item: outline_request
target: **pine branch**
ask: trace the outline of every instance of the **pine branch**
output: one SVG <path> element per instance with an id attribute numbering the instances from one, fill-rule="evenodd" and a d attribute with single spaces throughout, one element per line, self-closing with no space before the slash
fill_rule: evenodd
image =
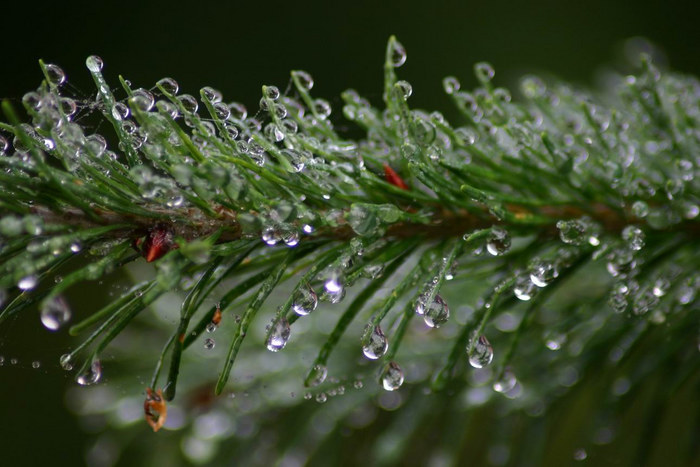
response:
<path id="1" fill-rule="evenodd" d="M 259 336 L 273 353 L 284 349 L 301 320 L 312 322 L 333 309 L 317 310 L 319 299 L 334 304 L 353 294 L 327 336 L 307 328 L 303 336 L 317 356 L 311 365 L 288 377 L 304 380 L 309 396 L 325 400 L 335 380 L 326 375 L 368 371 L 330 358 L 337 348 L 345 354 L 361 349 L 366 360 L 377 360 L 380 387 L 391 391 L 401 388 L 405 374 L 398 362 L 420 361 L 433 370 L 411 383 L 425 382 L 436 393 L 462 386 L 466 365 L 479 369 L 498 362 L 489 380 L 495 390 L 515 399 L 522 394 L 521 381 L 536 388 L 539 399 L 555 398 L 558 389 L 534 380 L 543 366 L 576 363 L 583 373 L 595 367 L 614 348 L 628 356 L 634 343 L 641 347 L 636 358 L 658 368 L 673 358 L 692 371 L 698 361 L 672 350 L 655 360 L 647 347 L 656 337 L 651 327 L 663 321 L 679 331 L 691 325 L 696 340 L 699 243 L 700 86 L 696 79 L 659 71 L 643 56 L 639 74 L 621 78 L 612 103 L 561 83 L 547 84 L 533 76 L 522 80 L 523 102 L 512 101 L 509 90 L 493 86 L 494 69 L 482 62 L 474 67 L 480 86 L 469 94 L 453 76 L 443 84 L 460 112 L 461 124 L 453 125 L 439 113 L 410 109 L 411 85 L 395 76 L 407 55 L 393 36 L 385 53 L 384 109 L 377 109 L 351 89 L 343 93 L 342 115 L 366 132 L 363 138 L 349 139 L 336 129 L 329 102 L 312 97 L 313 81 L 308 72 L 292 71 L 293 89 L 285 96 L 275 86 L 263 86 L 259 112 L 251 116 L 241 103 L 225 103 L 219 92 L 206 86 L 198 98 L 180 93 L 176 81 L 165 77 L 152 89 L 134 88 L 120 76 L 121 91 L 111 88 L 102 76 L 102 60 L 92 55 L 86 63 L 98 89 L 96 100 L 82 103 L 64 92 L 65 74 L 55 65 L 40 63 L 46 81 L 22 100 L 30 122 L 24 124 L 9 101 L 2 104 L 8 123 L 1 123 L 0 194 L 0 288 L 11 295 L 0 314 L 0 324 L 39 303 L 44 326 L 55 331 L 70 320 L 71 310 L 62 294 L 71 287 L 144 259 L 155 264 L 155 275 L 70 328 L 71 335 L 94 329 L 84 342 L 60 360 L 66 370 L 82 361 L 76 380 L 83 385 L 100 381 L 100 354 L 146 310 L 172 289 L 185 293 L 177 325 L 167 333 L 147 395 L 147 420 L 154 429 L 163 427 L 164 401 L 175 397 L 179 376 L 200 370 L 184 362 L 190 345 L 231 320 L 236 310 L 245 310 L 227 329 L 228 351 L 213 389 L 218 395 L 234 384 L 264 385 L 272 370 L 246 383 L 235 378 L 235 366 L 251 333 Z M 552 357 L 530 343 L 543 341 L 551 351 L 563 347 L 566 335 L 581 348 L 571 357 Z M 87 116 L 98 111 L 113 129 L 109 134 L 94 133 Z M 278 295 L 284 297 L 263 334 L 259 317 Z M 429 328 L 444 328 L 425 337 L 410 320 L 420 315 Z M 367 322 L 359 344 L 346 336 L 358 321 Z M 59 284 L 50 277 L 71 269 Z M 518 319 L 516 327 L 503 326 L 501 320 Z M 453 279 L 472 294 L 466 300 Z M 476 306 L 476 312 L 464 314 L 464 303 Z"/>

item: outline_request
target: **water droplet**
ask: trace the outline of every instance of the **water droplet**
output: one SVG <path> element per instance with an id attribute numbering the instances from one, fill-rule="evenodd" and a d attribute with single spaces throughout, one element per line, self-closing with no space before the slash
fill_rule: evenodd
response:
<path id="1" fill-rule="evenodd" d="M 195 98 L 188 94 L 184 94 L 178 97 L 178 98 L 182 105 L 184 109 L 188 112 L 192 113 L 196 113 L 198 109 L 198 104 Z"/>
<path id="2" fill-rule="evenodd" d="M 266 97 L 274 101 L 278 100 L 280 96 L 280 92 L 278 88 L 275 86 L 265 86 L 263 91 L 265 96 Z"/>
<path id="3" fill-rule="evenodd" d="M 138 89 L 132 92 L 131 101 L 140 111 L 147 112 L 151 110 L 155 104 L 155 99 L 151 92 L 144 89 Z"/>
<path id="4" fill-rule="evenodd" d="M 179 85 L 175 79 L 169 77 L 165 77 L 157 81 L 157 85 L 161 88 L 166 92 L 173 95 L 177 94 L 179 90 Z"/>
<path id="5" fill-rule="evenodd" d="M 83 386 L 91 385 L 97 383 L 101 379 L 102 373 L 102 369 L 100 360 L 94 359 L 87 370 L 76 377 L 77 383 Z"/>
<path id="6" fill-rule="evenodd" d="M 635 216 L 639 218 L 643 218 L 647 216 L 649 212 L 649 208 L 647 203 L 643 201 L 639 200 L 632 203 L 632 212 Z"/>
<path id="7" fill-rule="evenodd" d="M 528 276 L 520 276 L 516 281 L 514 288 L 514 293 L 517 298 L 523 301 L 528 301 L 535 295 L 536 291 L 536 287 L 533 283 Z"/>
<path id="8" fill-rule="evenodd" d="M 70 371 L 73 369 L 72 358 L 71 354 L 64 354 L 60 357 L 59 362 L 60 366 L 66 371 Z"/>
<path id="9" fill-rule="evenodd" d="M 644 245 L 644 234 L 640 228 L 634 225 L 630 225 L 625 227 L 622 231 L 621 236 L 624 241 L 628 244 L 631 249 L 636 251 L 642 249 Z"/>
<path id="10" fill-rule="evenodd" d="M 211 338 L 206 338 L 204 342 L 204 347 L 206 350 L 210 350 L 214 348 L 215 346 L 215 340 Z"/>
<path id="11" fill-rule="evenodd" d="M 323 383 L 326 379 L 328 371 L 326 366 L 320 364 L 316 364 L 312 369 L 307 379 L 308 385 L 311 387 L 315 387 Z"/>
<path id="12" fill-rule="evenodd" d="M 577 220 L 569 220 L 567 221 L 559 220 L 556 225 L 559 231 L 560 238 L 564 243 L 568 244 L 581 245 L 584 241 L 584 235 L 585 227 Z"/>
<path id="13" fill-rule="evenodd" d="M 217 118 L 224 121 L 228 119 L 231 115 L 230 108 L 225 104 L 221 102 L 218 102 L 213 105 L 214 112 Z"/>
<path id="14" fill-rule="evenodd" d="M 209 86 L 205 86 L 200 91 L 200 95 L 205 99 L 207 99 L 211 104 L 216 103 L 221 101 L 222 97 L 221 93 L 217 90 Z"/>
<path id="15" fill-rule="evenodd" d="M 447 94 L 451 95 L 458 91 L 461 87 L 460 83 L 457 78 L 452 76 L 444 77 L 442 84 L 443 84 L 443 88 Z"/>
<path id="16" fill-rule="evenodd" d="M 574 460 L 578 461 L 582 461 L 586 459 L 587 458 L 587 454 L 586 450 L 581 448 L 576 450 L 573 455 Z"/>
<path id="17" fill-rule="evenodd" d="M 262 239 L 267 245 L 272 246 L 276 245 L 280 240 L 280 233 L 276 225 L 275 225 L 265 227 L 262 231 Z"/>
<path id="18" fill-rule="evenodd" d="M 550 262 L 538 262 L 531 268 L 530 279 L 533 284 L 540 288 L 545 287 L 559 275 L 558 270 L 554 264 Z"/>
<path id="19" fill-rule="evenodd" d="M 394 391 L 400 388 L 404 381 L 404 375 L 402 370 L 397 363 L 392 361 L 385 366 L 381 374 L 381 382 L 384 389 L 388 391 Z"/>
<path id="20" fill-rule="evenodd" d="M 46 71 L 47 79 L 51 85 L 55 86 L 59 86 L 65 83 L 66 79 L 65 73 L 59 66 L 52 64 L 46 64 L 45 67 Z"/>
<path id="21" fill-rule="evenodd" d="M 325 120 L 331 115 L 332 111 L 330 104 L 326 100 L 322 99 L 316 99 L 313 104 L 314 110 L 319 118 L 322 120 Z"/>
<path id="22" fill-rule="evenodd" d="M 86 65 L 89 71 L 93 73 L 98 73 L 102 71 L 103 65 L 103 60 L 98 55 L 92 55 L 86 58 Z"/>
<path id="23" fill-rule="evenodd" d="M 423 315 L 424 322 L 430 327 L 434 328 L 438 328 L 448 320 L 450 315 L 449 307 L 440 295 L 436 294 L 433 301 L 425 311 Z"/>
<path id="24" fill-rule="evenodd" d="M 385 354 L 388 349 L 388 341 L 382 330 L 379 326 L 375 326 L 370 333 L 363 338 L 362 350 L 365 357 L 372 360 L 376 360 Z"/>
<path id="25" fill-rule="evenodd" d="M 66 301 L 60 296 L 55 296 L 47 302 L 42 303 L 40 315 L 41 321 L 44 326 L 51 331 L 55 331 L 61 328 L 64 324 L 70 320 L 71 316 L 71 311 Z"/>
<path id="26" fill-rule="evenodd" d="M 477 368 L 481 368 L 490 364 L 493 359 L 493 349 L 490 343 L 484 335 L 480 335 L 477 340 L 472 340 L 468 349 L 469 362 L 472 367 Z"/>
<path id="27" fill-rule="evenodd" d="M 327 401 L 327 397 L 326 393 L 322 392 L 318 394 L 317 393 L 315 400 L 319 403 L 324 403 Z"/>
<path id="28" fill-rule="evenodd" d="M 289 339 L 291 331 L 289 323 L 285 317 L 280 317 L 278 321 L 274 322 L 268 336 L 267 345 L 268 350 L 275 352 L 282 350 L 286 345 Z"/>
<path id="29" fill-rule="evenodd" d="M 390 43 L 389 60 L 390 64 L 394 67 L 400 67 L 406 62 L 407 56 L 406 51 L 403 45 L 399 42 L 394 39 Z"/>
<path id="30" fill-rule="evenodd" d="M 510 368 L 506 368 L 501 376 L 498 380 L 493 383 L 493 389 L 497 392 L 504 394 L 509 392 L 514 389 L 517 383 L 517 379 Z"/>
<path id="31" fill-rule="evenodd" d="M 120 121 L 124 120 L 129 117 L 130 112 L 128 107 L 124 103 L 118 102 L 114 104 L 111 112 L 114 119 Z"/>
<path id="32" fill-rule="evenodd" d="M 492 228 L 491 232 L 487 241 L 487 250 L 491 255 L 496 256 L 502 255 L 510 249 L 511 243 L 510 237 L 507 231 L 500 227 L 497 226 Z"/>
<path id="33" fill-rule="evenodd" d="M 305 316 L 315 310 L 318 304 L 318 298 L 316 292 L 308 285 L 301 286 L 294 296 L 292 308 L 294 312 L 301 316 Z"/>
<path id="34" fill-rule="evenodd" d="M 283 242 L 289 247 L 294 247 L 299 243 L 300 239 L 300 235 L 298 231 L 294 226 L 290 225 L 283 225 L 280 229 L 280 237 Z"/>
<path id="35" fill-rule="evenodd" d="M 413 91 L 410 83 L 404 80 L 400 80 L 395 83 L 396 92 L 401 99 L 406 100 L 411 96 Z"/>
<path id="36" fill-rule="evenodd" d="M 653 286 L 652 293 L 657 297 L 661 297 L 666 294 L 670 287 L 670 283 L 668 279 L 664 278 L 660 278 L 655 281 Z"/>
<path id="37" fill-rule="evenodd" d="M 299 70 L 292 72 L 297 79 L 300 85 L 304 90 L 308 91 L 312 89 L 314 85 L 314 81 L 311 75 L 304 71 Z"/>
<path id="38" fill-rule="evenodd" d="M 38 282 L 38 278 L 34 275 L 30 275 L 20 279 L 17 285 L 20 290 L 26 291 L 31 290 L 37 286 Z"/>
<path id="39" fill-rule="evenodd" d="M 40 368 L 41 364 L 40 361 L 33 361 L 32 364 L 32 368 L 36 369 Z"/>
<path id="40" fill-rule="evenodd" d="M 243 120 L 247 118 L 247 111 L 246 107 L 242 104 L 235 102 L 229 103 L 229 108 L 231 112 L 231 117 L 239 120 Z"/>
<path id="41" fill-rule="evenodd" d="M 495 71 L 489 63 L 485 62 L 479 62 L 474 65 L 474 71 L 477 78 L 481 83 L 487 83 L 491 81 L 495 75 Z"/>

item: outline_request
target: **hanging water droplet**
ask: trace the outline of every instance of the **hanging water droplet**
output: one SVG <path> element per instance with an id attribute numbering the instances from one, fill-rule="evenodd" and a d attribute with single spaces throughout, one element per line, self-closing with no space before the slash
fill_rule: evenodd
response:
<path id="1" fill-rule="evenodd" d="M 385 366 L 381 374 L 381 382 L 384 389 L 388 391 L 394 391 L 400 388 L 404 381 L 404 375 L 402 370 L 396 362 L 392 361 Z"/>
<path id="2" fill-rule="evenodd" d="M 486 246 L 489 253 L 494 256 L 498 256 L 504 254 L 510 249 L 511 243 L 510 237 L 507 231 L 499 226 L 494 226 L 491 230 Z"/>
<path id="3" fill-rule="evenodd" d="M 489 63 L 485 62 L 479 62 L 474 65 L 474 71 L 476 76 L 479 81 L 483 84 L 487 83 L 491 81 L 495 75 L 495 71 Z"/>
<path id="4" fill-rule="evenodd" d="M 484 335 L 480 335 L 477 339 L 473 339 L 468 349 L 469 362 L 472 367 L 477 368 L 481 368 L 490 364 L 493 359 L 493 349 L 490 343 Z"/>
<path id="5" fill-rule="evenodd" d="M 83 386 L 91 385 L 97 383 L 101 379 L 102 373 L 102 369 L 100 360 L 94 359 L 87 370 L 76 377 L 77 383 Z"/>
<path id="6" fill-rule="evenodd" d="M 450 313 L 447 303 L 443 300 L 441 296 L 436 294 L 432 303 L 425 311 L 423 318 L 427 326 L 434 328 L 438 328 L 449 319 Z"/>
<path id="7" fill-rule="evenodd" d="M 314 81 L 311 75 L 304 71 L 298 70 L 291 73 L 297 78 L 300 85 L 304 90 L 308 91 L 312 89 L 314 85 Z"/>
<path id="8" fill-rule="evenodd" d="M 46 302 L 43 302 L 41 308 L 40 316 L 42 324 L 48 329 L 52 331 L 55 331 L 61 328 L 64 324 L 70 320 L 71 316 L 71 311 L 65 300 L 60 296 L 56 296 Z"/>
<path id="9" fill-rule="evenodd" d="M 410 83 L 404 80 L 400 80 L 395 83 L 396 92 L 401 99 L 406 100 L 411 96 L 413 91 Z"/>
<path id="10" fill-rule="evenodd" d="M 147 112 L 151 110 L 155 104 L 155 99 L 151 92 L 144 89 L 138 89 L 132 92 L 131 101 L 140 111 Z"/>
<path id="11" fill-rule="evenodd" d="M 222 102 L 218 102 L 213 105 L 214 112 L 217 118 L 221 120 L 226 120 L 231 116 L 231 112 L 228 106 Z"/>
<path id="12" fill-rule="evenodd" d="M 165 77 L 157 81 L 157 85 L 161 88 L 166 92 L 173 95 L 177 94 L 179 90 L 179 85 L 175 79 L 169 77 Z"/>
<path id="13" fill-rule="evenodd" d="M 394 67 L 400 67 L 406 62 L 407 56 L 406 51 L 403 45 L 399 42 L 394 39 L 390 42 L 389 60 L 390 64 Z"/>
<path id="14" fill-rule="evenodd" d="M 262 239 L 267 245 L 272 246 L 276 245 L 280 240 L 280 233 L 278 227 L 274 225 L 263 228 L 262 233 Z"/>
<path id="15" fill-rule="evenodd" d="M 264 86 L 264 90 L 263 90 L 265 97 L 274 101 L 278 100 L 280 96 L 280 92 L 278 88 L 275 86 Z"/>
<path id="16" fill-rule="evenodd" d="M 289 339 L 291 331 L 289 323 L 286 318 L 282 316 L 279 320 L 273 323 L 272 328 L 268 334 L 267 345 L 268 350 L 275 352 L 282 350 L 286 345 Z"/>
<path id="17" fill-rule="evenodd" d="M 28 275 L 21 279 L 20 280 L 17 285 L 20 290 L 26 291 L 34 289 L 38 283 L 38 278 L 34 275 Z"/>
<path id="18" fill-rule="evenodd" d="M 624 241 L 628 244 L 631 249 L 636 251 L 642 249 L 644 245 L 644 234 L 642 230 L 638 227 L 634 225 L 630 225 L 625 227 L 622 231 L 621 236 Z"/>
<path id="19" fill-rule="evenodd" d="M 323 383 L 326 379 L 328 371 L 326 366 L 319 364 L 313 365 L 313 367 L 307 379 L 308 386 L 315 387 Z"/>
<path id="20" fill-rule="evenodd" d="M 314 110 L 317 116 L 322 120 L 326 120 L 330 116 L 332 112 L 331 105 L 326 100 L 322 99 L 316 99 L 313 104 Z"/>
<path id="21" fill-rule="evenodd" d="M 86 58 L 86 65 L 89 71 L 93 73 L 98 73 L 102 70 L 103 66 L 103 60 L 98 55 L 92 55 Z"/>
<path id="22" fill-rule="evenodd" d="M 388 341 L 382 330 L 379 326 L 375 326 L 370 333 L 367 334 L 363 339 L 362 351 L 366 358 L 373 360 L 378 359 L 386 353 L 388 349 Z"/>
<path id="23" fill-rule="evenodd" d="M 516 281 L 514 288 L 514 295 L 520 300 L 525 301 L 529 301 L 535 294 L 537 290 L 535 285 L 528 276 L 520 276 Z"/>
<path id="24" fill-rule="evenodd" d="M 200 91 L 200 95 L 205 99 L 207 99 L 211 104 L 216 103 L 221 101 L 222 97 L 221 93 L 217 90 L 209 86 L 205 86 Z"/>
<path id="25" fill-rule="evenodd" d="M 559 275 L 557 267 L 552 262 L 538 262 L 531 267 L 530 279 L 533 284 L 540 288 L 545 287 Z"/>
<path id="26" fill-rule="evenodd" d="M 504 394 L 509 392 L 514 389 L 517 383 L 517 379 L 510 368 L 506 368 L 501 376 L 498 380 L 493 383 L 493 389 L 497 392 Z"/>
<path id="27" fill-rule="evenodd" d="M 65 83 L 66 79 L 65 73 L 59 66 L 52 64 L 46 64 L 45 67 L 48 82 L 54 86 L 59 86 Z"/>
<path id="28" fill-rule="evenodd" d="M 59 362 L 60 366 L 66 371 L 71 371 L 73 368 L 72 358 L 71 354 L 64 354 L 60 357 Z"/>
<path id="29" fill-rule="evenodd" d="M 444 77 L 442 84 L 443 84 L 443 88 L 447 94 L 451 95 L 458 91 L 461 87 L 460 83 L 457 78 L 452 76 Z"/>
<path id="30" fill-rule="evenodd" d="M 120 121 L 124 120 L 129 117 L 130 112 L 128 107 L 124 103 L 118 102 L 114 104 L 111 112 L 114 119 Z"/>
<path id="31" fill-rule="evenodd" d="M 215 340 L 211 338 L 206 338 L 204 342 L 204 347 L 206 350 L 210 350 L 214 348 L 215 346 Z"/>
<path id="32" fill-rule="evenodd" d="M 301 316 L 305 316 L 315 310 L 318 304 L 318 298 L 316 292 L 308 285 L 300 287 L 296 293 L 293 300 L 292 308 L 294 312 Z"/>

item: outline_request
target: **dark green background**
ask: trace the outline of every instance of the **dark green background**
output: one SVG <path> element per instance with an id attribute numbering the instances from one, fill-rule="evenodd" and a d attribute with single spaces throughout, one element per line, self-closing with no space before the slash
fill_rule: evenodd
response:
<path id="1" fill-rule="evenodd" d="M 151 87 L 160 77 L 171 76 L 179 81 L 182 91 L 195 94 L 206 84 L 222 90 L 226 100 L 238 100 L 253 109 L 263 83 L 286 86 L 290 69 L 306 69 L 316 80 L 315 94 L 337 104 L 340 91 L 352 86 L 376 103 L 380 100 L 384 46 L 389 35 L 394 33 L 408 50 L 408 61 L 399 74 L 414 85 L 413 106 L 448 111 L 448 100 L 442 95 L 441 78 L 449 74 L 457 75 L 467 88 L 476 84 L 471 72 L 474 61 L 487 60 L 495 66 L 497 84 L 512 85 L 516 77 L 528 71 L 549 73 L 580 84 L 593 85 L 600 69 L 620 63 L 622 41 L 633 36 L 644 36 L 661 47 L 673 69 L 700 75 L 700 32 L 697 9 L 689 2 L 647 2 L 577 1 L 512 2 L 500 1 L 462 2 L 412 1 L 394 2 L 326 2 L 316 5 L 304 1 L 285 2 L 284 7 L 271 2 L 157 2 L 121 3 L 16 2 L 0 8 L 1 50 L 0 96 L 16 100 L 40 83 L 39 57 L 63 67 L 76 91 L 87 97 L 93 88 L 83 62 L 88 54 L 98 54 L 105 60 L 105 73 L 112 83 L 120 73 L 138 86 Z M 71 383 L 55 363 L 69 339 L 41 330 L 36 313 L 0 327 L 0 354 L 7 360 L 0 370 L 0 465 L 82 465 L 85 436 L 63 407 L 63 387 Z M 98 306 L 110 298 L 100 296 L 98 285 L 80 290 L 82 311 Z M 41 370 L 32 369 L 31 361 L 42 360 Z M 11 356 L 20 359 L 17 365 L 8 364 Z"/>

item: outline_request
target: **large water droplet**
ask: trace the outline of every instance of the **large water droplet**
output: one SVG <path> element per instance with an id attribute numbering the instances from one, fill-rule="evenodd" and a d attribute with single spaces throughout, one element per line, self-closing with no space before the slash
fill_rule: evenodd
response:
<path id="1" fill-rule="evenodd" d="M 375 326 L 370 333 L 363 338 L 363 343 L 362 350 L 365 357 L 372 360 L 376 360 L 385 354 L 388 349 L 388 341 L 382 330 L 379 326 Z"/>
<path id="2" fill-rule="evenodd" d="M 314 387 L 319 385 L 323 383 L 327 376 L 328 371 L 326 366 L 320 364 L 316 364 L 312 369 L 307 380 L 309 386 Z"/>
<path id="3" fill-rule="evenodd" d="M 64 324 L 70 320 L 71 316 L 71 311 L 65 300 L 60 296 L 56 296 L 42 304 L 40 315 L 42 324 L 48 329 L 52 331 L 55 331 L 61 328 Z"/>
<path id="4" fill-rule="evenodd" d="M 273 352 L 277 352 L 283 349 L 286 345 L 289 339 L 291 331 L 289 323 L 285 317 L 280 317 L 279 320 L 272 324 L 272 328 L 269 333 L 267 341 L 267 349 Z"/>
<path id="5" fill-rule="evenodd" d="M 45 66 L 47 77 L 47 79 L 51 85 L 55 86 L 59 86 L 66 82 L 66 78 L 65 73 L 59 66 L 52 64 L 46 64 Z"/>
<path id="6" fill-rule="evenodd" d="M 404 80 L 400 80 L 395 83 L 396 92 L 401 99 L 406 100 L 411 96 L 413 91 L 412 87 L 410 83 Z"/>
<path id="7" fill-rule="evenodd" d="M 198 108 L 198 104 L 195 98 L 191 95 L 187 94 L 180 95 L 178 98 L 184 108 L 188 112 L 193 113 L 197 112 Z"/>
<path id="8" fill-rule="evenodd" d="M 103 66 L 103 60 L 99 56 L 95 55 L 90 55 L 86 60 L 86 65 L 89 71 L 94 73 L 98 73 L 102 70 Z"/>
<path id="9" fill-rule="evenodd" d="M 179 84 L 173 78 L 165 77 L 157 81 L 157 85 L 167 92 L 173 95 L 177 94 L 179 90 Z"/>
<path id="10" fill-rule="evenodd" d="M 316 292 L 310 286 L 306 285 L 299 288 L 294 297 L 292 307 L 295 313 L 301 316 L 305 316 L 315 310 L 318 304 L 318 298 Z"/>
<path id="11" fill-rule="evenodd" d="M 510 249 L 511 243 L 510 237 L 507 231 L 500 227 L 493 227 L 486 244 L 487 250 L 491 255 L 496 256 L 502 255 Z"/>
<path id="12" fill-rule="evenodd" d="M 391 43 L 391 48 L 389 52 L 389 60 L 390 64 L 394 67 L 399 67 L 403 65 L 406 61 L 407 57 L 406 51 L 404 47 L 399 41 L 393 40 Z"/>
<path id="13" fill-rule="evenodd" d="M 636 251 L 642 249 L 644 245 L 644 234 L 642 230 L 638 227 L 634 225 L 630 225 L 625 227 L 622 231 L 621 235 L 622 239 L 626 242 L 631 249 Z"/>
<path id="14" fill-rule="evenodd" d="M 133 92 L 131 98 L 131 102 L 139 109 L 144 112 L 147 112 L 151 110 L 155 104 L 155 99 L 151 92 L 144 89 L 138 89 Z"/>
<path id="15" fill-rule="evenodd" d="M 502 394 L 507 393 L 513 389 L 516 386 L 517 380 L 515 376 L 510 368 L 506 368 L 501 376 L 498 380 L 494 382 L 493 387 L 494 390 Z"/>
<path id="16" fill-rule="evenodd" d="M 558 270 L 554 264 L 550 262 L 538 262 L 532 266 L 530 274 L 530 279 L 533 284 L 541 288 L 546 286 L 558 276 Z"/>
<path id="17" fill-rule="evenodd" d="M 17 285 L 20 290 L 26 291 L 34 289 L 38 283 L 38 278 L 34 275 L 30 275 L 20 279 Z"/>
<path id="18" fill-rule="evenodd" d="M 64 354 L 60 357 L 59 362 L 60 366 L 66 371 L 71 371 L 73 368 L 73 364 L 72 355 L 70 354 Z"/>
<path id="19" fill-rule="evenodd" d="M 308 91 L 312 89 L 314 85 L 314 80 L 310 74 L 304 71 L 299 70 L 292 73 L 297 79 L 302 88 Z"/>
<path id="20" fill-rule="evenodd" d="M 514 288 L 514 293 L 516 297 L 520 300 L 525 301 L 529 301 L 535 294 L 537 290 L 535 285 L 528 276 L 520 276 L 516 281 Z"/>
<path id="21" fill-rule="evenodd" d="M 441 296 L 436 294 L 433 301 L 425 311 L 423 315 L 424 322 L 430 327 L 437 328 L 449 320 L 450 312 L 447 303 L 443 300 Z"/>
<path id="22" fill-rule="evenodd" d="M 76 377 L 77 383 L 83 386 L 91 385 L 97 383 L 101 379 L 102 373 L 102 369 L 100 360 L 94 359 L 87 370 Z"/>
<path id="23" fill-rule="evenodd" d="M 404 375 L 402 370 L 397 363 L 392 361 L 385 366 L 381 374 L 380 380 L 384 389 L 388 391 L 392 391 L 396 390 L 400 388 L 404 381 Z"/>
<path id="24" fill-rule="evenodd" d="M 490 343 L 484 335 L 480 335 L 477 339 L 472 341 L 468 350 L 469 362 L 472 367 L 477 368 L 481 368 L 490 364 L 493 359 L 493 349 Z"/>

